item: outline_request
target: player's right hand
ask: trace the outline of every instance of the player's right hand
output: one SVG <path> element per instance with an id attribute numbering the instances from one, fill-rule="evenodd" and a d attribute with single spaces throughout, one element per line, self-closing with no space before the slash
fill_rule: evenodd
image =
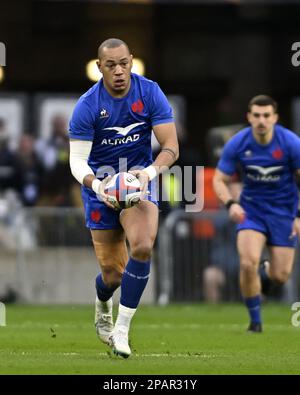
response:
<path id="1" fill-rule="evenodd" d="M 112 209 L 117 210 L 117 208 L 111 203 L 109 199 L 109 195 L 105 193 L 106 186 L 109 181 L 111 180 L 112 176 L 109 175 L 101 181 L 101 184 L 99 185 L 99 189 L 98 193 L 101 197 L 106 206 Z"/>
<path id="2" fill-rule="evenodd" d="M 144 200 L 149 193 L 148 189 L 149 177 L 149 176 L 145 171 L 141 170 L 130 170 L 129 173 L 135 175 L 133 176 L 137 177 L 140 182 L 141 186 L 141 191 L 140 200 Z"/>
<path id="3" fill-rule="evenodd" d="M 237 203 L 233 203 L 235 204 L 232 204 L 229 210 L 229 216 L 232 221 L 236 223 L 241 223 L 245 220 L 246 214 L 243 208 Z"/>

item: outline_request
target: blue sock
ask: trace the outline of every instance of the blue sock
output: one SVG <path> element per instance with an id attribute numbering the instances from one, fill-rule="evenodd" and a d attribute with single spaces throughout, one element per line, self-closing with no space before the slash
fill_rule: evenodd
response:
<path id="1" fill-rule="evenodd" d="M 99 300 L 103 302 L 105 302 L 109 300 L 112 296 L 114 292 L 118 286 L 110 288 L 109 288 L 104 284 L 101 273 L 96 277 L 96 279 L 95 283 L 97 295 Z"/>
<path id="2" fill-rule="evenodd" d="M 257 295 L 257 296 L 245 298 L 245 303 L 248 309 L 248 310 L 250 317 L 251 323 L 261 323 L 261 300 L 260 295 Z"/>
<path id="3" fill-rule="evenodd" d="M 144 262 L 139 261 L 134 259 L 130 257 L 122 277 L 121 288 L 121 297 L 120 301 L 121 305 L 131 308 L 136 308 L 138 305 L 141 297 L 148 281 L 150 270 L 150 261 Z"/>

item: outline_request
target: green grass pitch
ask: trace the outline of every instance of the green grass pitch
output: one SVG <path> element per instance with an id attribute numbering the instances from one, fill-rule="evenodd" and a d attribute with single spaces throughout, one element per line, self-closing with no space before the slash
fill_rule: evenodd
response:
<path id="1" fill-rule="evenodd" d="M 247 313 L 242 304 L 224 304 L 216 305 L 195 304 L 191 305 L 172 305 L 164 307 L 152 306 L 140 306 L 132 324 L 131 335 L 132 356 L 126 360 L 113 355 L 109 348 L 97 339 L 93 325 L 94 306 L 53 306 L 7 305 L 7 327 L 0 327 L 0 374 L 144 374 L 265 374 L 300 374 L 300 327 L 293 327 L 291 323 L 292 312 L 289 305 L 267 304 L 263 306 L 264 330 L 263 334 L 247 334 L 245 330 L 248 323 Z"/>

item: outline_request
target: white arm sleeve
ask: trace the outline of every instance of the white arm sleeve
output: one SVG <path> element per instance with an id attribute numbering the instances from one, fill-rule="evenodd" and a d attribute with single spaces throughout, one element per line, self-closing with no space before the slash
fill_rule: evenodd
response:
<path id="1" fill-rule="evenodd" d="M 70 166 L 72 175 L 79 181 L 79 183 L 83 184 L 83 179 L 88 175 L 94 175 L 93 171 L 90 167 L 87 162 L 91 151 L 92 145 L 92 141 L 75 140 L 71 140 L 70 143 Z"/>

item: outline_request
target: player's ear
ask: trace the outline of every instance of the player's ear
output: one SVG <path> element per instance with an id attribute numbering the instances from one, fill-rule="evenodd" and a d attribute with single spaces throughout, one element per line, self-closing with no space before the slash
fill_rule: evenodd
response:
<path id="1" fill-rule="evenodd" d="M 246 116 L 247 118 L 247 120 L 250 124 L 251 118 L 251 113 L 249 112 L 247 112 Z"/>
<path id="2" fill-rule="evenodd" d="M 278 113 L 275 113 L 274 116 L 274 122 L 277 123 L 279 118 L 279 117 Z"/>
<path id="3" fill-rule="evenodd" d="M 101 68 L 101 63 L 98 59 L 96 62 L 98 68 L 101 73 L 102 73 Z"/>
<path id="4" fill-rule="evenodd" d="M 133 66 L 133 56 L 131 53 L 130 58 L 130 68 L 134 67 Z"/>

